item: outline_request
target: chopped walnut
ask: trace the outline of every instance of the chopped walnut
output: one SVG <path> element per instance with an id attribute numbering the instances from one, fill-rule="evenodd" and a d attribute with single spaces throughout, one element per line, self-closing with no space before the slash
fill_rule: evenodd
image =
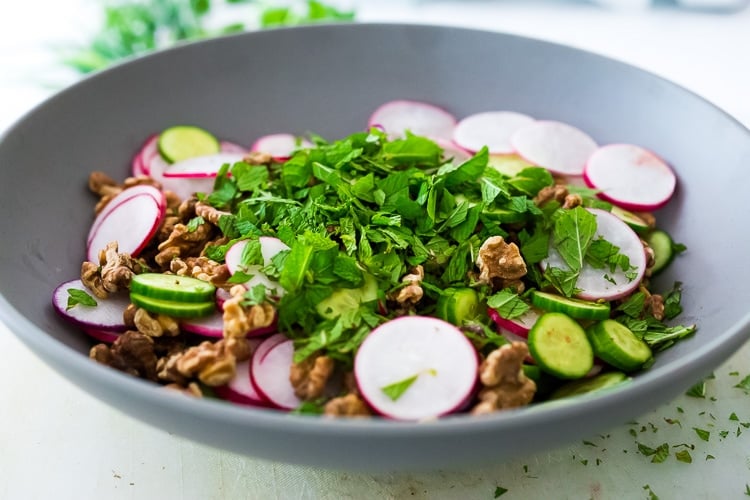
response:
<path id="1" fill-rule="evenodd" d="M 644 302 L 644 310 L 651 314 L 654 318 L 660 321 L 664 319 L 664 299 L 662 295 L 648 293 Z"/>
<path id="2" fill-rule="evenodd" d="M 176 383 L 171 383 L 164 386 L 166 388 L 171 390 L 175 390 L 189 396 L 200 398 L 202 398 L 203 394 L 201 390 L 199 385 L 194 382 L 190 382 L 186 387 Z"/>
<path id="3" fill-rule="evenodd" d="M 247 289 L 242 285 L 235 285 L 230 290 L 231 298 L 226 300 L 223 305 L 223 317 L 224 323 L 223 334 L 225 338 L 234 337 L 245 337 L 249 331 L 270 326 L 275 321 L 276 313 L 275 308 L 270 304 L 266 302 L 257 305 L 247 306 L 242 306 L 243 296 Z"/>
<path id="4" fill-rule="evenodd" d="M 89 356 L 96 361 L 132 375 L 156 381 L 156 371 L 157 359 L 154 349 L 154 343 L 151 338 L 136 331 L 127 331 L 116 339 L 110 347 L 104 344 L 95 345 L 90 351 Z"/>
<path id="5" fill-rule="evenodd" d="M 170 263 L 170 271 L 180 276 L 187 276 L 209 282 L 217 286 L 223 286 L 231 275 L 226 264 L 221 264 L 204 256 L 198 257 L 189 257 L 185 259 L 175 258 Z"/>
<path id="6" fill-rule="evenodd" d="M 472 409 L 472 414 L 485 414 L 499 410 L 527 405 L 531 402 L 536 391 L 536 385 L 534 381 L 526 377 L 522 369 L 522 362 L 530 354 L 525 342 L 514 342 L 504 345 L 490 353 L 479 368 L 479 376 L 481 383 L 485 386 L 479 393 L 478 398 L 481 402 Z"/>
<path id="7" fill-rule="evenodd" d="M 89 176 L 88 186 L 91 191 L 101 197 L 95 208 L 95 213 L 99 213 L 114 197 L 123 191 L 131 187 L 144 184 L 151 185 L 161 190 L 161 184 L 150 177 L 146 176 L 128 177 L 121 185 L 105 173 L 100 171 L 94 171 Z"/>
<path id="8" fill-rule="evenodd" d="M 542 206 L 548 202 L 553 200 L 559 202 L 560 204 L 564 203 L 566 197 L 569 193 L 567 188 L 565 185 L 555 184 L 552 186 L 548 186 L 541 189 L 534 198 L 534 203 L 538 206 Z"/>
<path id="9" fill-rule="evenodd" d="M 269 165 L 272 163 L 273 159 L 272 155 L 268 153 L 256 151 L 253 151 L 246 154 L 243 159 L 244 162 L 250 165 Z"/>
<path id="10" fill-rule="evenodd" d="M 641 243 L 643 246 L 646 259 L 646 268 L 644 276 L 647 278 L 651 276 L 653 272 L 653 268 L 656 262 L 655 259 L 655 252 L 645 240 L 641 239 Z"/>
<path id="11" fill-rule="evenodd" d="M 401 304 L 415 304 L 421 300 L 423 296 L 423 290 L 421 286 L 422 281 L 424 278 L 424 270 L 421 265 L 417 265 L 411 270 L 410 274 L 405 275 L 402 279 L 402 282 L 407 286 L 401 287 L 392 299 Z"/>
<path id="12" fill-rule="evenodd" d="M 87 262 L 82 263 L 81 272 L 81 282 L 99 298 L 107 298 L 109 295 L 129 288 L 130 281 L 134 275 L 144 271 L 143 265 L 126 253 L 119 253 L 117 242 L 111 242 L 99 254 L 99 264 Z"/>
<path id="13" fill-rule="evenodd" d="M 196 227 L 194 231 L 190 231 L 187 225 L 182 223 L 177 223 L 166 240 L 162 241 L 158 246 L 159 253 L 155 256 L 155 260 L 161 267 L 168 267 L 170 261 L 174 258 L 179 257 L 183 258 L 193 255 L 198 255 L 203 248 L 206 242 L 211 239 L 214 226 L 208 222 L 204 222 Z"/>
<path id="14" fill-rule="evenodd" d="M 326 384 L 334 369 L 334 362 L 332 358 L 324 355 L 312 355 L 301 362 L 297 363 L 293 363 L 290 369 L 290 381 L 298 398 L 309 401 L 318 398 L 323 395 Z"/>
<path id="15" fill-rule="evenodd" d="M 173 382 L 184 386 L 188 380 L 196 378 L 208 386 L 216 386 L 225 385 L 234 377 L 236 370 L 236 363 L 249 359 L 252 352 L 249 342 L 245 339 L 236 339 L 222 339 L 215 342 L 205 341 L 200 344 L 172 354 L 159 360 L 158 367 L 158 375 L 161 380 Z"/>
<path id="16" fill-rule="evenodd" d="M 130 303 L 123 312 L 123 321 L 126 326 L 130 329 L 136 329 L 135 319 L 135 315 L 138 309 L 138 307 L 131 303 Z"/>
<path id="17" fill-rule="evenodd" d="M 133 318 L 136 329 L 141 333 L 150 337 L 175 336 L 180 333 L 179 324 L 174 318 L 161 314 L 151 313 L 141 308 L 137 308 Z"/>
<path id="18" fill-rule="evenodd" d="M 563 209 L 572 209 L 576 207 L 581 206 L 583 202 L 582 198 L 580 194 L 569 194 L 565 196 L 562 206 Z"/>
<path id="19" fill-rule="evenodd" d="M 327 402 L 324 407 L 324 415 L 331 417 L 366 417 L 371 415 L 370 409 L 358 395 L 354 393 L 350 393 L 344 396 L 334 398 Z"/>
<path id="20" fill-rule="evenodd" d="M 164 195 L 166 201 L 167 213 L 175 213 L 178 211 L 179 207 L 182 202 L 181 198 L 174 192 L 169 190 L 163 190 Z"/>
<path id="21" fill-rule="evenodd" d="M 202 202 L 197 202 L 195 205 L 195 214 L 200 217 L 214 225 L 218 225 L 219 219 L 223 216 L 227 215 L 231 215 L 230 213 L 225 211 L 219 210 L 206 203 Z"/>
<path id="22" fill-rule="evenodd" d="M 476 263 L 480 270 L 479 281 L 483 283 L 492 284 L 494 279 L 500 279 L 502 287 L 513 285 L 518 286 L 518 280 L 527 274 L 527 270 L 526 265 L 520 253 L 518 246 L 514 243 L 506 243 L 502 236 L 492 236 L 485 241 L 480 248 Z"/>
<path id="23" fill-rule="evenodd" d="M 196 216 L 196 212 L 195 208 L 198 201 L 196 197 L 191 197 L 182 201 L 177 207 L 176 214 L 182 222 L 187 222 L 191 219 Z"/>

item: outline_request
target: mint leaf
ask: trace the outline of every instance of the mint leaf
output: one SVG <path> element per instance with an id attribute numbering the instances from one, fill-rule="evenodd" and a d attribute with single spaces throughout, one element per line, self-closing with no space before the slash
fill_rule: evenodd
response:
<path id="1" fill-rule="evenodd" d="M 382 159 L 392 164 L 402 166 L 411 165 L 430 166 L 437 167 L 441 156 L 441 148 L 433 141 L 424 137 L 416 136 L 409 134 L 403 139 L 398 139 L 384 144 L 382 150 Z"/>
<path id="2" fill-rule="evenodd" d="M 544 273 L 544 277 L 562 294 L 567 297 L 573 296 L 577 292 L 576 283 L 579 275 L 577 271 L 565 270 L 560 268 L 550 267 Z"/>
<path id="3" fill-rule="evenodd" d="M 394 383 L 381 387 L 382 392 L 393 401 L 397 401 L 408 389 L 417 379 L 419 374 L 415 374 L 415 375 Z"/>
<path id="4" fill-rule="evenodd" d="M 693 429 L 701 440 L 708 442 L 710 438 L 710 431 L 709 431 L 695 427 L 693 427 Z"/>
<path id="5" fill-rule="evenodd" d="M 511 178 L 506 182 L 521 194 L 533 198 L 543 188 L 554 184 L 554 180 L 550 172 L 544 168 L 536 167 L 529 167 L 522 170 L 516 175 Z"/>
<path id="6" fill-rule="evenodd" d="M 238 162 L 233 165 L 231 171 L 236 180 L 237 187 L 240 191 L 253 192 L 265 187 L 269 179 L 269 172 L 267 166 L 256 165 L 252 165 L 242 162 Z"/>
<path id="7" fill-rule="evenodd" d="M 97 301 L 90 295 L 86 292 L 82 290 L 73 288 L 68 288 L 68 296 L 66 308 L 66 311 L 69 310 L 77 305 L 81 305 L 93 307 L 98 305 Z"/>
<path id="8" fill-rule="evenodd" d="M 353 287 L 357 287 L 362 285 L 364 281 L 364 277 L 363 273 L 355 259 L 344 254 L 339 253 L 334 260 L 333 273 L 340 278 L 348 282 Z"/>
<path id="9" fill-rule="evenodd" d="M 494 493 L 494 497 L 495 499 L 498 498 L 503 495 L 509 491 L 508 489 L 500 486 L 497 486 Z"/>
<path id="10" fill-rule="evenodd" d="M 284 289 L 288 291 L 293 292 L 299 289 L 305 279 L 305 276 L 312 261 L 314 252 L 314 248 L 300 241 L 296 241 L 293 245 L 287 256 L 279 278 L 279 282 Z"/>
<path id="11" fill-rule="evenodd" d="M 195 232 L 198 228 L 201 225 L 205 223 L 205 219 L 201 216 L 197 216 L 190 219 L 186 225 L 186 230 L 190 233 Z"/>
<path id="12" fill-rule="evenodd" d="M 553 232 L 553 243 L 562 258 L 572 271 L 577 272 L 582 268 L 586 254 L 596 231 L 596 220 L 595 216 L 580 206 L 570 210 L 561 210 L 561 214 L 555 220 Z"/>
<path id="13" fill-rule="evenodd" d="M 475 155 L 461 164 L 457 168 L 446 175 L 445 182 L 447 187 L 453 187 L 467 182 L 479 180 L 488 165 L 489 155 L 487 147 L 483 146 Z"/>
<path id="14" fill-rule="evenodd" d="M 692 457 L 688 450 L 681 450 L 675 453 L 675 457 L 678 461 L 686 463 L 692 463 Z"/>
<path id="15" fill-rule="evenodd" d="M 629 296 L 626 301 L 622 303 L 617 307 L 617 311 L 620 311 L 632 318 L 639 318 L 643 312 L 646 295 L 642 292 L 636 292 Z"/>
<path id="16" fill-rule="evenodd" d="M 615 272 L 618 267 L 624 271 L 630 270 L 630 262 L 628 257 L 620 252 L 620 248 L 601 237 L 592 241 L 586 254 L 586 261 L 595 268 L 600 269 L 608 267 L 609 272 Z"/>
<path id="17" fill-rule="evenodd" d="M 750 375 L 749 375 L 744 378 L 744 379 L 734 386 L 732 387 L 741 389 L 749 393 L 750 389 Z"/>
<path id="18" fill-rule="evenodd" d="M 506 319 L 512 319 L 520 316 L 527 312 L 530 308 L 517 294 L 507 289 L 505 289 L 491 296 L 487 300 L 487 305 L 497 311 L 500 316 Z"/>
<path id="19" fill-rule="evenodd" d="M 681 305 L 681 292 L 682 282 L 675 282 L 673 289 L 664 296 L 664 315 L 665 319 L 669 320 L 673 319 L 682 313 L 683 309 Z"/>
<path id="20" fill-rule="evenodd" d="M 525 230 L 518 234 L 521 242 L 520 250 L 528 266 L 529 265 L 536 264 L 542 261 L 548 256 L 549 250 L 549 244 L 550 234 L 539 229 L 529 236 Z"/>
<path id="21" fill-rule="evenodd" d="M 686 391 L 686 395 L 691 397 L 700 398 L 705 398 L 706 392 L 706 386 L 705 381 L 700 381 L 692 386 Z"/>

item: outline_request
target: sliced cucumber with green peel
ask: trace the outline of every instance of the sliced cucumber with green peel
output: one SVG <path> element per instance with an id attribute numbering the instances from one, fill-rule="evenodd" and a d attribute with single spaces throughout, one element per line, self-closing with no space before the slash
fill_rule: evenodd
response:
<path id="1" fill-rule="evenodd" d="M 320 316 L 326 319 L 332 319 L 340 316 L 348 311 L 358 309 L 362 303 L 370 302 L 378 299 L 378 289 L 377 282 L 373 276 L 365 274 L 365 282 L 361 287 L 352 289 L 346 288 L 337 289 L 331 295 L 319 302 L 316 306 L 316 310 Z"/>
<path id="2" fill-rule="evenodd" d="M 675 256 L 674 243 L 673 238 L 665 231 L 656 229 L 645 236 L 645 240 L 654 252 L 654 264 L 652 268 L 652 276 L 666 268 L 671 263 Z"/>
<path id="3" fill-rule="evenodd" d="M 610 304 L 607 302 L 595 302 L 572 298 L 568 298 L 555 294 L 537 291 L 536 290 L 531 293 L 531 301 L 533 305 L 541 309 L 552 312 L 561 312 L 573 318 L 593 320 L 601 320 L 609 318 L 610 314 Z"/>
<path id="4" fill-rule="evenodd" d="M 207 131 L 195 126 L 184 126 L 174 126 L 163 131 L 159 136 L 157 145 L 161 155 L 168 163 L 173 163 L 190 158 L 218 153 L 221 149 L 221 145 L 218 139 L 213 135 Z"/>
<path id="5" fill-rule="evenodd" d="M 470 288 L 447 288 L 437 301 L 436 312 L 437 316 L 444 320 L 457 326 L 462 326 L 465 321 L 475 318 L 478 314 L 480 310 L 480 302 L 478 293 L 474 290 Z"/>
<path id="6" fill-rule="evenodd" d="M 489 156 L 488 167 L 492 168 L 500 173 L 509 177 L 513 177 L 526 168 L 536 166 L 515 154 L 493 154 Z"/>
<path id="7" fill-rule="evenodd" d="M 531 355 L 542 370 L 556 377 L 563 379 L 577 379 L 586 375 L 593 368 L 594 353 L 585 331 L 576 321 L 563 313 L 555 312 L 548 312 L 541 316 L 529 332 L 528 344 Z"/>
<path id="8" fill-rule="evenodd" d="M 652 358 L 652 352 L 648 345 L 636 336 L 632 331 L 622 324 L 614 320 L 608 319 L 590 326 L 586 332 L 596 356 L 610 365 L 625 372 L 631 372 L 639 369 Z"/>
<path id="9" fill-rule="evenodd" d="M 559 399 L 598 391 L 616 386 L 630 380 L 628 376 L 621 372 L 606 372 L 593 377 L 569 382 L 563 385 L 557 389 L 550 395 L 550 399 Z"/>
<path id="10" fill-rule="evenodd" d="M 130 286 L 131 292 L 144 297 L 180 302 L 214 302 L 216 287 L 209 282 L 190 277 L 158 273 L 144 273 L 133 276 Z"/>
<path id="11" fill-rule="evenodd" d="M 130 299 L 133 304 L 149 312 L 161 314 L 176 318 L 195 318 L 209 315 L 215 311 L 216 305 L 214 301 L 208 302 L 182 302 L 171 300 L 167 300 L 148 297 L 131 292 Z"/>
<path id="12" fill-rule="evenodd" d="M 613 204 L 611 211 L 611 213 L 617 216 L 637 233 L 640 234 L 644 234 L 648 232 L 650 228 L 646 221 L 637 215 Z"/>

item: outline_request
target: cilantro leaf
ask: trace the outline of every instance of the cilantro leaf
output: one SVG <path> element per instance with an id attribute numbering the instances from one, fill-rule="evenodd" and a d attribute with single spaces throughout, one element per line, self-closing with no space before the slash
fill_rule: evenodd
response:
<path id="1" fill-rule="evenodd" d="M 506 319 L 512 319 L 520 316 L 527 312 L 530 308 L 517 294 L 507 289 L 504 289 L 499 292 L 491 296 L 487 300 L 487 305 L 497 311 L 500 316 Z"/>
<path id="2" fill-rule="evenodd" d="M 90 295 L 86 292 L 82 290 L 73 288 L 67 289 L 68 295 L 66 311 L 71 309 L 77 305 L 81 305 L 93 307 L 98 305 L 97 301 Z"/>

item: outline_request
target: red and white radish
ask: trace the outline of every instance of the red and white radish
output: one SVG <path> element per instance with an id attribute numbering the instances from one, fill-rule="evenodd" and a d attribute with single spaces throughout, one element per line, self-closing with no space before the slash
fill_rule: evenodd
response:
<path id="1" fill-rule="evenodd" d="M 122 203 L 135 196 L 144 195 L 152 196 L 158 204 L 166 209 L 166 199 L 163 193 L 158 189 L 150 185 L 137 185 L 124 190 L 111 199 L 97 215 L 89 231 L 87 238 L 87 246 L 97 231 L 99 226 L 109 215 L 116 208 Z"/>
<path id="2" fill-rule="evenodd" d="M 79 278 L 61 283 L 53 292 L 53 305 L 56 311 L 65 319 L 75 325 L 93 332 L 110 332 L 115 335 L 128 329 L 124 322 L 123 315 L 130 302 L 129 295 L 125 293 L 114 294 L 106 299 L 95 298 L 93 294 Z M 77 290 L 86 293 L 96 301 L 96 306 L 90 306 L 79 303 L 69 308 L 68 306 L 69 290 Z"/>
<path id="3" fill-rule="evenodd" d="M 586 161 L 597 148 L 596 142 L 588 135 L 576 127 L 558 121 L 536 121 L 520 128 L 511 136 L 511 143 L 516 152 L 526 160 L 536 165 L 546 168 L 554 173 L 566 175 L 582 175 Z"/>
<path id="4" fill-rule="evenodd" d="M 456 118 L 446 110 L 431 104 L 419 101 L 407 100 L 395 100 L 383 104 L 373 112 L 368 121 L 368 127 L 378 126 L 388 134 L 395 136 L 403 136 L 408 131 L 416 135 L 438 138 L 450 141 L 453 136 L 453 131 L 456 125 Z"/>
<path id="5" fill-rule="evenodd" d="M 521 337 L 526 338 L 530 329 L 533 327 L 540 315 L 540 313 L 536 308 L 531 308 L 526 312 L 520 316 L 512 319 L 503 318 L 494 308 L 488 308 L 488 314 L 497 327 L 510 332 Z"/>
<path id="6" fill-rule="evenodd" d="M 263 398 L 256 390 L 251 381 L 251 359 L 237 363 L 234 376 L 227 385 L 216 387 L 214 390 L 219 397 L 228 401 L 244 405 L 266 407 L 268 406 L 268 401 Z M 252 350 L 254 353 L 262 342 L 260 339 L 250 339 L 249 342 Z"/>
<path id="7" fill-rule="evenodd" d="M 219 311 L 223 311 L 224 302 L 232 297 L 231 296 L 230 292 L 222 288 L 218 288 L 215 294 L 217 307 Z"/>
<path id="8" fill-rule="evenodd" d="M 600 191 L 598 196 L 625 209 L 641 211 L 655 210 L 664 206 L 673 195 L 676 185 L 676 176 L 667 163 L 653 153 L 641 147 L 629 144 L 613 144 L 598 148 L 589 158 L 584 169 L 584 179 L 587 185 Z"/>
<path id="9" fill-rule="evenodd" d="M 262 267 L 271 265 L 273 257 L 282 251 L 290 249 L 289 247 L 277 238 L 263 236 L 259 238 L 261 253 L 264 260 L 263 266 L 256 265 L 242 266 L 242 255 L 249 240 L 242 240 L 232 245 L 227 251 L 225 258 L 226 265 L 230 273 L 234 274 L 239 271 L 253 276 L 243 284 L 249 289 L 260 284 L 264 285 L 270 294 L 279 297 L 284 295 L 285 291 L 278 282 L 267 277 L 262 271 Z"/>
<path id="10" fill-rule="evenodd" d="M 187 319 L 180 322 L 180 328 L 184 331 L 207 337 L 218 338 L 223 338 L 224 319 L 222 311 L 217 311 L 209 316 L 198 318 Z M 269 334 L 277 331 L 277 322 L 275 318 L 270 325 L 263 327 L 253 329 L 247 332 L 247 337 L 255 337 Z"/>
<path id="11" fill-rule="evenodd" d="M 223 152 L 215 154 L 200 156 L 186 159 L 169 165 L 163 173 L 164 178 L 215 178 L 218 172 L 224 164 L 232 164 L 243 161 L 245 154 L 241 153 L 228 153 Z"/>
<path id="12" fill-rule="evenodd" d="M 90 327 L 81 327 L 82 331 L 94 339 L 102 342 L 111 344 L 115 342 L 120 336 L 123 332 L 112 331 L 105 329 L 96 328 Z"/>
<path id="13" fill-rule="evenodd" d="M 607 211 L 599 209 L 588 209 L 596 218 L 597 229 L 593 239 L 602 238 L 619 248 L 619 252 L 628 257 L 631 268 L 629 278 L 619 266 L 613 273 L 608 269 L 595 268 L 585 261 L 582 268 L 575 286 L 580 290 L 576 297 L 587 300 L 613 300 L 626 296 L 636 289 L 643 278 L 646 268 L 646 259 L 644 247 L 639 237 L 628 225 L 615 215 Z M 543 269 L 553 267 L 568 269 L 566 263 L 554 247 L 550 246 L 549 256 L 541 263 Z"/>
<path id="14" fill-rule="evenodd" d="M 131 162 L 131 169 L 133 176 L 149 175 L 143 159 L 150 159 L 154 153 L 158 154 L 157 142 L 159 136 L 155 134 L 148 137 L 137 153 L 134 156 Z"/>
<path id="15" fill-rule="evenodd" d="M 161 183 L 164 190 L 173 191 L 179 198 L 184 199 L 190 198 L 196 192 L 209 193 L 213 191 L 213 186 L 215 181 L 214 177 L 191 178 L 169 177 L 165 177 L 164 174 L 171 166 L 158 152 L 148 160 L 144 160 L 144 167 L 150 177 Z"/>
<path id="16" fill-rule="evenodd" d="M 355 375 L 360 392 L 373 409 L 386 417 L 402 420 L 420 420 L 438 417 L 461 409 L 472 396 L 477 379 L 478 357 L 472 344 L 457 327 L 434 317 L 406 316 L 386 322 L 372 331 L 361 345 L 355 358 Z M 405 385 L 396 397 L 389 389 L 401 384 Z"/>
<path id="17" fill-rule="evenodd" d="M 288 160 L 297 150 L 309 148 L 314 145 L 308 140 L 299 138 L 291 134 L 283 133 L 277 134 L 271 134 L 260 137 L 251 147 L 251 151 L 256 152 L 262 152 L 270 154 L 274 160 L 280 162 Z"/>
<path id="18" fill-rule="evenodd" d="M 479 151 L 483 146 L 487 146 L 490 154 L 512 154 L 515 150 L 511 143 L 511 136 L 522 127 L 534 122 L 533 118 L 525 114 L 509 111 L 492 111 L 474 114 L 466 117 L 457 123 L 453 133 L 453 141 L 464 149 L 474 152 Z"/>
<path id="19" fill-rule="evenodd" d="M 276 407 L 289 410 L 297 407 L 302 402 L 296 395 L 290 380 L 290 369 L 293 363 L 294 351 L 294 345 L 292 340 L 283 340 L 262 351 L 259 348 L 253 356 L 251 374 L 253 386 L 261 397 L 267 400 Z"/>
<path id="20" fill-rule="evenodd" d="M 442 148 L 443 152 L 443 160 L 451 160 L 453 164 L 459 164 L 463 163 L 472 157 L 473 153 L 465 149 L 450 141 L 436 137 L 434 140 L 436 144 Z"/>
<path id="21" fill-rule="evenodd" d="M 146 247 L 160 226 L 165 215 L 165 205 L 147 194 L 140 194 L 127 199 L 118 204 L 101 219 L 96 219 L 88 242 L 87 255 L 87 260 L 91 262 L 99 262 L 99 252 L 105 248 L 110 242 L 117 242 L 119 252 L 137 256 L 142 249 Z"/>
<path id="22" fill-rule="evenodd" d="M 247 154 L 249 150 L 245 147 L 235 143 L 228 141 L 220 141 L 220 149 L 222 153 L 239 154 L 243 154 L 243 155 Z"/>

